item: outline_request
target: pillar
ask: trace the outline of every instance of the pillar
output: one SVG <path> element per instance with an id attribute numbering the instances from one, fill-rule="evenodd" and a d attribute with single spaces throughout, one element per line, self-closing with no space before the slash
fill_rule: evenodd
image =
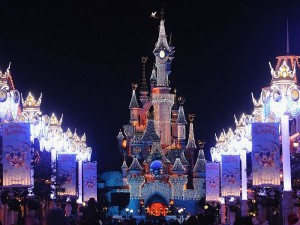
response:
<path id="1" fill-rule="evenodd" d="M 83 164 L 82 160 L 79 160 L 78 163 L 78 197 L 77 202 L 81 204 L 83 200 L 83 186 L 82 182 L 83 184 L 82 178 L 83 180 L 82 175 L 82 162 Z"/>
<path id="2" fill-rule="evenodd" d="M 290 149 L 289 128 L 289 115 L 284 114 L 281 118 L 281 123 L 282 145 L 282 150 L 283 172 L 283 192 L 282 209 L 283 215 L 284 225 L 288 225 L 287 217 L 293 210 L 293 195 L 291 185 L 291 176 L 290 155 Z"/>
<path id="3" fill-rule="evenodd" d="M 247 150 L 243 149 L 241 151 L 241 164 L 242 182 L 242 188 L 241 211 L 243 217 L 248 216 L 248 207 L 247 190 L 247 166 L 246 151 Z"/>

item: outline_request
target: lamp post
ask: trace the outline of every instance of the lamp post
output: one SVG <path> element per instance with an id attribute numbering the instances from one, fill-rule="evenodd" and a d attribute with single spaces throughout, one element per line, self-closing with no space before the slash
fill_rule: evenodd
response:
<path id="1" fill-rule="evenodd" d="M 130 214 L 131 218 L 133 215 L 133 211 L 134 210 L 130 209 Z"/>
<path id="2" fill-rule="evenodd" d="M 299 99 L 300 93 L 300 87 L 297 85 L 296 70 L 298 63 L 299 56 L 279 56 L 277 59 L 277 64 L 274 70 L 270 64 L 272 79 L 270 87 L 266 87 L 262 89 L 261 96 L 265 115 L 264 116 L 267 120 L 267 122 L 271 122 L 275 119 L 280 120 L 281 128 L 282 153 L 283 175 L 283 194 L 282 208 L 284 223 L 286 225 L 288 224 L 287 217 L 293 210 L 293 196 L 291 184 L 291 175 L 290 152 L 290 144 L 289 121 L 290 118 L 295 118 L 299 115 L 300 109 Z"/>
<path id="3" fill-rule="evenodd" d="M 182 216 L 183 208 L 179 208 L 181 209 L 178 209 L 178 214 L 180 219 L 180 223 L 184 222 L 182 220 Z"/>
<path id="4" fill-rule="evenodd" d="M 125 209 L 126 213 L 126 219 L 128 219 L 129 208 L 127 208 Z"/>

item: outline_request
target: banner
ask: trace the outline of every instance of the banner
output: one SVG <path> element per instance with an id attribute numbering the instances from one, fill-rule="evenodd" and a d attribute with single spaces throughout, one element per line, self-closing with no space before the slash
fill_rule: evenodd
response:
<path id="1" fill-rule="evenodd" d="M 3 123 L 3 149 L 2 153 L 3 165 L 3 187 L 27 187 L 31 186 L 31 153 L 30 130 L 30 123 Z"/>
<path id="2" fill-rule="evenodd" d="M 222 197 L 235 197 L 233 196 L 239 197 L 240 195 L 240 183 L 241 185 L 240 178 L 240 156 L 238 155 L 223 155 L 222 158 L 222 170 L 221 189 Z"/>
<path id="3" fill-rule="evenodd" d="M 97 162 L 83 162 L 83 172 L 82 170 L 83 176 L 83 201 L 87 202 L 90 198 L 94 198 L 97 202 Z"/>
<path id="4" fill-rule="evenodd" d="M 211 162 L 213 163 L 206 163 L 206 201 L 209 202 L 219 202 L 220 196 L 220 177 L 219 173 L 220 173 L 219 163 L 215 162 Z"/>
<path id="5" fill-rule="evenodd" d="M 279 123 L 252 123 L 252 162 L 253 182 L 253 186 L 266 187 L 276 187 L 280 185 L 280 155 L 279 132 Z"/>
<path id="6" fill-rule="evenodd" d="M 62 188 L 65 188 L 65 191 L 58 191 L 57 195 L 68 195 L 75 196 L 77 195 L 76 182 L 76 154 L 57 154 L 57 174 L 56 181 L 57 183 L 61 182 L 62 184 Z"/>

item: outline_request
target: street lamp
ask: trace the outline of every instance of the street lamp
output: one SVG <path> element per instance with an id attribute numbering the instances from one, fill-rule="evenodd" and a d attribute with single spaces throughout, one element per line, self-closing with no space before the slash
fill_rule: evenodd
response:
<path id="1" fill-rule="evenodd" d="M 261 93 L 261 97 L 263 104 L 264 114 L 265 112 L 264 118 L 267 118 L 267 122 L 272 122 L 273 118 L 280 119 L 281 126 L 282 146 L 283 181 L 283 200 L 282 204 L 284 224 L 288 224 L 287 217 L 292 211 L 293 207 L 293 196 L 291 184 L 291 176 L 290 153 L 290 144 L 289 121 L 290 118 L 297 118 L 300 112 L 300 103 L 299 99 L 300 95 L 300 88 L 297 83 L 296 72 L 296 68 L 299 62 L 298 63 L 299 56 L 278 56 L 275 71 L 270 64 L 271 73 L 272 77 L 271 86 L 263 88 Z"/>
<path id="2" fill-rule="evenodd" d="M 133 214 L 133 210 L 131 209 L 130 209 L 130 214 L 131 218 Z"/>
<path id="3" fill-rule="evenodd" d="M 128 219 L 129 208 L 127 208 L 125 209 L 126 213 L 126 219 Z"/>

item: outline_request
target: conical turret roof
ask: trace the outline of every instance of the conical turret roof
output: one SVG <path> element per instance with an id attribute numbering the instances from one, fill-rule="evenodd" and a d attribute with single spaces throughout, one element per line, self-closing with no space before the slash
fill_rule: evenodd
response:
<path id="1" fill-rule="evenodd" d="M 197 149 L 197 147 L 195 141 L 194 135 L 193 122 L 195 116 L 196 115 L 192 114 L 187 115 L 189 116 L 190 124 L 189 133 L 188 142 L 186 146 L 186 149 Z"/>
<path id="2" fill-rule="evenodd" d="M 136 90 L 137 86 L 136 84 L 132 84 L 132 95 L 131 100 L 129 106 L 129 108 L 139 108 L 139 106 L 136 96 Z"/>
<path id="3" fill-rule="evenodd" d="M 204 144 L 202 145 L 200 144 L 200 148 L 197 159 L 196 163 L 194 167 L 193 172 L 196 177 L 203 176 L 205 175 L 206 167 L 206 161 L 203 149 Z M 198 143 L 203 143 L 204 142 L 200 142 Z"/>
<path id="4" fill-rule="evenodd" d="M 138 163 L 138 159 L 136 158 L 137 157 L 133 158 L 133 160 L 128 170 L 131 171 L 142 171 L 143 169 L 139 162 Z"/>
<path id="5" fill-rule="evenodd" d="M 157 42 L 156 42 L 154 51 L 157 51 L 163 49 L 168 51 L 171 52 L 170 48 L 167 41 L 167 35 L 166 35 L 164 22 L 166 22 L 162 19 L 161 18 L 159 29 L 159 36 Z"/>
<path id="6" fill-rule="evenodd" d="M 153 141 L 160 141 L 160 139 L 155 130 L 154 117 L 153 115 L 149 113 L 148 115 L 148 119 L 146 129 L 140 141 L 142 142 Z"/>
<path id="7" fill-rule="evenodd" d="M 182 173 L 186 171 L 184 167 L 181 162 L 180 158 L 176 158 L 176 159 L 172 168 L 171 169 L 173 172 L 182 174 Z"/>

